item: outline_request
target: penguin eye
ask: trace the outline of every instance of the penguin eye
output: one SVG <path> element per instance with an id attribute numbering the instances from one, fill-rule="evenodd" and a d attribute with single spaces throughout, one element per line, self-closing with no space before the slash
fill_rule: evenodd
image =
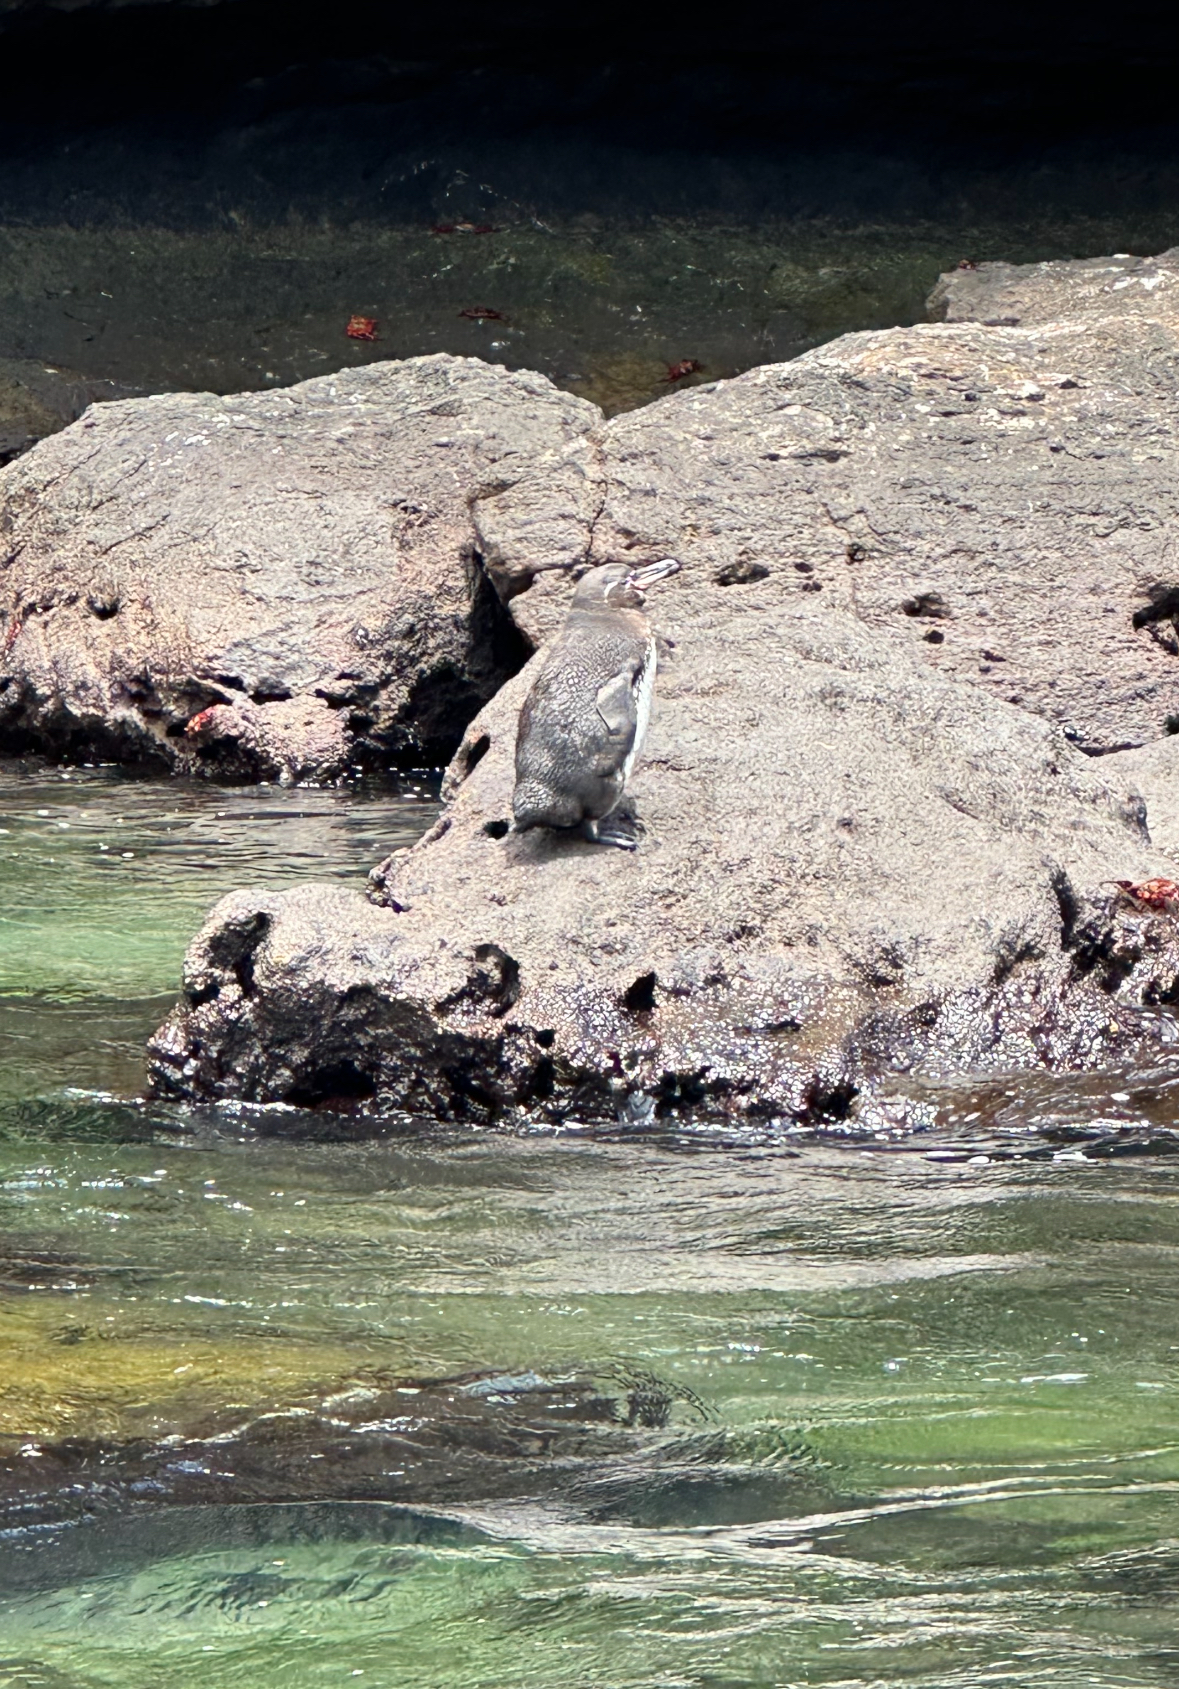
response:
<path id="1" fill-rule="evenodd" d="M 644 596 L 635 581 L 633 574 L 629 574 L 610 584 L 606 589 L 605 598 L 608 603 L 621 607 L 641 606 L 645 601 Z"/>

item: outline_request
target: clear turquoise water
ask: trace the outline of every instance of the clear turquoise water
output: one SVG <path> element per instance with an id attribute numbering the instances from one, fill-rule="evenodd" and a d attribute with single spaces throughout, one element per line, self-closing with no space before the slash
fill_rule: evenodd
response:
<path id="1" fill-rule="evenodd" d="M 1102 1156 L 1079 1145 L 1036 1152 L 1041 1121 L 1101 1128 L 1106 1149 L 1142 1110 L 1167 1124 L 1166 1088 L 1119 1078 L 946 1100 L 945 1118 L 978 1116 L 899 1149 L 820 1143 L 776 1146 L 414 1131 L 404 1121 L 379 1141 L 292 1141 L 293 1116 L 156 1114 L 135 1104 L 140 1046 L 173 990 L 185 939 L 221 889 L 332 873 L 353 878 L 431 819 L 430 791 L 400 796 L 139 784 L 100 770 L 38 773 L 0 772 L 0 1361 L 0 1520 L 0 1686 L 66 1686 L 473 1685 L 629 1689 L 633 1686 L 1169 1686 L 1179 1681 L 1179 1183 L 1168 1155 Z M 534 1384 L 591 1379 L 622 1403 L 615 1423 L 535 1432 Z M 121 1481 L 134 1454 L 196 1447 L 212 1470 L 199 1504 Z M 265 1436 L 298 1499 L 260 1504 L 234 1464 L 246 1440 Z M 407 1404 L 394 1432 L 364 1429 L 363 1405 L 384 1390 Z M 627 1390 L 647 1375 L 665 1410 L 625 1423 Z M 391 1454 L 350 1490 L 356 1452 L 387 1433 Z M 103 1450 L 105 1466 L 56 1477 L 65 1446 Z M 289 1443 L 296 1427 L 343 1421 L 337 1441 Z"/>

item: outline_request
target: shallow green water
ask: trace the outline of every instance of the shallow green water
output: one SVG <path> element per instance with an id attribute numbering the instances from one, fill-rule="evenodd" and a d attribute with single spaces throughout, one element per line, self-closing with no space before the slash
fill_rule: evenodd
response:
<path id="1" fill-rule="evenodd" d="M 138 785 L 103 771 L 0 774 L 0 1370 L 0 1685 L 388 1685 L 689 1686 L 814 1685 L 1172 1685 L 1179 1680 L 1179 1182 L 1167 1155 L 1086 1157 L 1084 1144 L 1036 1153 L 1038 1121 L 1100 1129 L 1105 1150 L 1152 1112 L 1125 1079 L 947 1099 L 945 1129 L 902 1147 L 436 1133 L 395 1122 L 384 1141 L 346 1142 L 349 1126 L 276 1111 L 189 1115 L 134 1106 L 139 1041 L 166 1004 L 186 938 L 215 894 L 234 884 L 334 873 L 354 876 L 430 819 L 430 797 Z M 314 1125 L 318 1142 L 281 1136 Z"/>
<path id="2" fill-rule="evenodd" d="M 18 360 L 0 371 L 0 421 L 20 395 L 4 386 L 6 375 L 40 388 L 44 374 L 71 372 L 127 390 L 263 390 L 377 360 L 446 352 L 539 371 L 613 414 L 667 394 L 669 366 L 688 358 L 700 365 L 690 384 L 734 375 L 756 364 L 781 361 L 845 332 L 919 322 L 938 275 L 964 258 L 1021 262 L 1122 251 L 1159 252 L 1179 238 L 1179 218 L 1063 214 L 1025 184 L 1019 210 L 904 220 L 761 219 L 754 225 L 714 218 L 498 220 L 489 234 L 432 235 L 428 225 L 244 226 L 230 232 L 146 227 L 93 228 L 0 226 L 0 359 Z M 378 320 L 378 341 L 349 340 L 344 331 L 353 312 Z"/>

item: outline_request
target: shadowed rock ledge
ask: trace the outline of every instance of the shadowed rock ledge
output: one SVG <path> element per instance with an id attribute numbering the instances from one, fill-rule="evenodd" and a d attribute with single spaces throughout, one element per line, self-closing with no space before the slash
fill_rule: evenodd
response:
<path id="1" fill-rule="evenodd" d="M 1093 755 L 1162 738 L 1179 689 L 1162 613 L 1175 482 L 1175 263 L 1154 260 L 1148 310 L 1119 312 L 1120 289 L 1077 287 L 1075 317 L 1063 314 L 1058 266 L 1017 279 L 1028 293 L 1053 286 L 1051 320 L 1029 327 L 963 322 L 847 337 L 799 360 L 678 396 L 573 437 L 475 508 L 479 552 L 522 634 L 537 643 L 557 624 L 576 564 L 619 554 L 677 554 L 685 567 L 651 602 L 666 648 L 650 742 L 632 788 L 647 834 L 635 858 L 549 834 L 507 835 L 515 719 L 532 670 L 511 679 L 469 726 L 447 779 L 448 808 L 429 836 L 374 875 L 374 904 L 338 887 L 233 895 L 218 906 L 188 952 L 182 1002 L 151 1045 L 151 1082 L 158 1095 L 393 1106 L 449 1117 L 641 1118 L 651 1112 L 869 1126 L 909 1120 L 905 1075 L 1097 1065 L 1174 1042 L 1179 946 L 1171 917 L 1136 913 L 1108 882 L 1174 873 L 1174 860 L 1150 847 L 1147 808 L 1122 760 Z"/>

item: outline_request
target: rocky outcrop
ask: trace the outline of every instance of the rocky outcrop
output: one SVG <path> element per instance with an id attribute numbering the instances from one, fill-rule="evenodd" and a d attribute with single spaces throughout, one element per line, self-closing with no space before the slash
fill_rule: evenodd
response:
<path id="1" fill-rule="evenodd" d="M 595 407 L 561 392 L 539 375 L 510 373 L 474 360 L 440 356 L 366 367 L 278 392 L 229 397 L 177 394 L 98 406 L 0 473 L 0 746 L 84 752 L 233 777 L 323 778 L 356 761 L 435 760 L 449 754 L 471 716 L 528 654 L 481 570 L 471 508 L 601 420 Z"/>
<path id="2" fill-rule="evenodd" d="M 515 719 L 532 671 L 526 668 L 471 722 L 447 778 L 448 809 L 427 838 L 377 872 L 375 908 L 340 888 L 236 894 L 219 905 L 188 953 L 183 1001 L 152 1044 L 152 1084 L 160 1095 L 389 1106 L 451 1117 L 645 1118 L 653 1113 L 866 1126 L 912 1119 L 911 1080 L 963 1071 L 1096 1066 L 1174 1040 L 1179 938 L 1171 917 L 1137 912 L 1110 882 L 1174 874 L 1176 862 L 1149 844 L 1144 772 L 1107 753 L 1159 739 L 1178 704 L 1166 557 L 1175 499 L 1176 344 L 1167 288 L 1159 284 L 1155 315 L 1116 315 L 1102 290 L 1079 289 L 1077 313 L 1028 326 L 965 321 L 847 337 L 796 361 L 681 394 L 577 436 L 475 508 L 478 551 L 522 635 L 538 644 L 563 614 L 574 563 L 675 554 L 684 568 L 652 601 L 667 647 L 651 740 L 633 787 L 647 836 L 633 859 L 553 834 L 508 835 Z"/>
<path id="3" fill-rule="evenodd" d="M 927 303 L 932 315 L 952 323 L 971 321 L 993 326 L 1037 327 L 1077 318 L 1151 321 L 1179 316 L 1179 248 L 1146 258 L 1125 254 L 1082 260 L 1060 260 L 1021 265 L 998 262 L 962 265 L 940 277 Z"/>
<path id="4" fill-rule="evenodd" d="M 659 623 L 676 647 L 662 678 L 650 749 L 633 787 L 647 836 L 635 857 L 552 834 L 507 835 L 515 723 L 530 667 L 473 722 L 451 772 L 452 802 L 431 835 L 379 871 L 380 909 L 340 887 L 237 893 L 220 904 L 188 953 L 182 1004 L 152 1045 L 152 1076 L 157 1093 L 212 1099 L 243 1096 L 316 1105 L 344 1096 L 446 1117 L 493 1119 L 524 1111 L 555 1119 L 672 1112 L 799 1121 L 875 1120 L 898 1074 L 1101 1062 L 1158 1035 L 1152 1006 L 1179 990 L 1179 943 L 1167 920 L 1118 909 L 1103 880 L 1159 873 L 1139 812 L 1047 723 L 924 668 L 896 635 L 870 633 L 847 614 L 796 601 L 770 577 L 734 589 L 697 570 L 666 586 Z"/>
<path id="5" fill-rule="evenodd" d="M 1179 268 L 1162 259 L 1127 270 L 1134 290 L 1091 287 L 1092 266 L 1082 266 L 1075 313 L 1065 315 L 1056 265 L 1020 282 L 1024 294 L 1063 314 L 1030 327 L 958 322 L 846 336 L 785 365 L 768 366 L 619 417 L 548 464 L 543 475 L 479 506 L 482 548 L 503 591 L 512 592 L 536 570 L 585 554 L 666 554 L 735 582 L 765 574 L 902 637 L 927 665 L 1053 721 L 1078 747 L 1099 754 L 1160 738 L 1179 709 L 1179 563 L 1172 555 L 1179 501 Z M 552 628 L 562 589 L 545 581 L 514 609 L 532 638 Z M 961 315 L 994 267 L 953 274 L 947 297 Z"/>
<path id="6" fill-rule="evenodd" d="M 590 557 L 671 552 L 736 584 L 768 571 L 879 628 L 897 629 L 926 663 L 1052 720 L 1081 748 L 1096 754 L 1150 743 L 1179 719 L 1179 581 L 1168 549 L 1177 511 L 1179 261 L 1164 257 L 954 271 L 935 297 L 948 322 L 844 338 L 794 361 L 681 393 L 602 425 L 599 411 L 535 377 L 445 357 L 374 366 L 278 392 L 223 399 L 174 395 L 97 409 L 0 475 L 0 744 L 83 751 L 229 775 L 322 776 L 352 761 L 446 757 L 474 711 L 523 660 L 560 616 L 567 568 Z"/>

